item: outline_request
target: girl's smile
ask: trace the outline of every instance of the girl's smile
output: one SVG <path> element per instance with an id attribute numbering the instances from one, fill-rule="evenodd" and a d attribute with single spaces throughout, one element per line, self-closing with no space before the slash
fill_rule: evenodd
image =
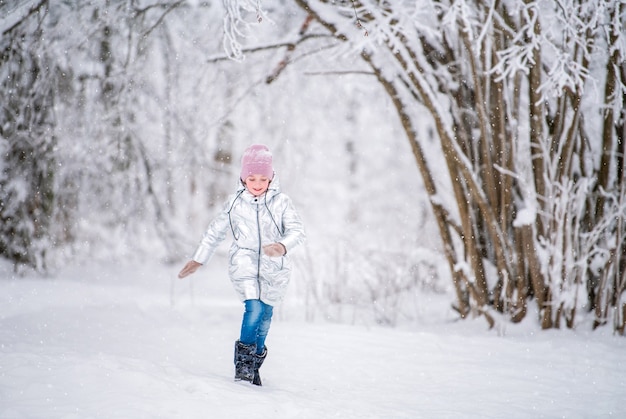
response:
<path id="1" fill-rule="evenodd" d="M 267 191 L 270 183 L 270 179 L 263 175 L 251 175 L 245 179 L 244 183 L 247 189 L 250 193 L 256 197 L 260 196 Z"/>

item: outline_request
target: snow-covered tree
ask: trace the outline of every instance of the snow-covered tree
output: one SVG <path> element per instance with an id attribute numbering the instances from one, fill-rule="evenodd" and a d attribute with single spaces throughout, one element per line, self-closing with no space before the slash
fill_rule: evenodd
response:
<path id="1" fill-rule="evenodd" d="M 626 8 L 622 2 L 565 0 L 553 1 L 514 0 L 508 1 L 451 0 L 422 2 L 357 0 L 294 0 L 316 24 L 310 24 L 287 44 L 305 54 L 321 48 L 311 40 L 330 35 L 336 40 L 326 46 L 361 57 L 393 102 L 429 194 L 457 294 L 456 308 L 463 318 L 472 313 L 484 314 L 492 325 L 500 312 L 508 314 L 513 322 L 522 320 L 529 311 L 536 312 L 543 327 L 575 326 L 578 309 L 595 310 L 597 326 L 613 316 L 615 329 L 624 332 L 624 282 L 626 278 L 624 228 L 624 99 L 626 90 L 625 37 Z M 231 22 L 242 22 L 241 9 L 260 15 L 260 2 L 228 0 Z M 230 28 L 230 52 L 238 58 L 237 33 Z M 439 147 L 434 148 L 428 141 L 431 129 L 439 139 Z M 424 113 L 430 116 L 430 123 L 424 127 Z M 531 310 L 529 304 L 534 299 L 536 309 Z"/>
<path id="2" fill-rule="evenodd" d="M 0 113 L 0 255 L 20 263 L 31 265 L 40 269 L 44 269 L 46 249 L 50 244 L 52 221 L 56 211 L 55 204 L 58 199 L 55 186 L 56 162 L 54 151 L 57 142 L 54 133 L 54 116 L 51 108 L 55 99 L 54 80 L 59 74 L 41 39 L 43 33 L 41 25 L 46 15 L 46 1 L 41 1 L 29 7 L 23 7 L 21 13 L 14 19 L 4 21 L 0 31 L 0 102 L 2 106 Z"/>
<path id="3" fill-rule="evenodd" d="M 440 276 L 441 268 L 415 237 L 428 217 L 434 217 L 460 315 L 483 314 L 492 324 L 504 315 L 516 322 L 535 312 L 543 327 L 576 326 L 581 309 L 593 311 L 596 325 L 612 322 L 617 331 L 624 332 L 626 303 L 624 132 L 625 54 L 623 2 L 559 0 L 434 1 L 322 0 L 224 0 L 221 4 L 191 0 L 72 2 L 39 1 L 0 3 L 1 87 L 0 252 L 17 263 L 43 268 L 49 251 L 90 254 L 132 242 L 133 249 L 162 247 L 158 254 L 172 261 L 189 240 L 180 233 L 182 226 L 205 224 L 207 212 L 231 189 L 224 185 L 236 171 L 231 163 L 238 147 L 252 140 L 273 143 L 278 161 L 287 161 L 285 183 L 307 180 L 309 194 L 295 195 L 313 222 L 311 248 L 304 258 L 307 295 L 318 302 L 372 304 L 377 321 L 393 324 L 424 276 Z M 386 172 L 390 180 L 403 156 L 387 150 L 399 148 L 393 130 L 402 129 L 420 177 L 418 187 L 407 188 L 404 174 L 394 173 L 400 183 L 360 185 L 359 177 Z M 376 135 L 371 124 L 386 105 L 398 116 Z M 408 190 L 417 203 L 424 188 L 431 208 L 402 204 Z M 325 194 L 339 197 L 326 203 L 322 211 L 309 197 Z M 287 93 L 285 80 L 299 84 Z M 325 237 L 323 245 L 315 242 L 315 234 Z M 331 84 L 334 76 L 349 83 Z M 398 215 L 391 223 L 384 214 Z"/>
<path id="4" fill-rule="evenodd" d="M 180 236 L 172 226 L 177 200 L 173 187 L 182 174 L 172 174 L 172 167 L 185 164 L 192 170 L 205 163 L 203 143 L 207 128 L 197 111 L 204 92 L 199 87 L 206 75 L 188 61 L 197 57 L 196 43 L 198 35 L 184 25 L 206 29 L 206 22 L 213 20 L 216 34 L 221 28 L 221 16 L 207 3 L 191 6 L 185 1 L 146 2 L 130 0 L 95 2 L 3 2 L 1 19 L 3 58 L 1 62 L 3 107 L 2 130 L 2 255 L 20 264 L 43 268 L 46 250 L 69 250 L 67 256 L 115 247 L 120 243 L 136 240 L 136 235 L 144 235 L 147 241 L 158 241 L 170 254 L 180 243 Z M 196 185 L 192 179 L 188 188 L 210 188 L 214 179 Z M 187 156 L 186 161 L 177 158 L 181 154 Z"/>

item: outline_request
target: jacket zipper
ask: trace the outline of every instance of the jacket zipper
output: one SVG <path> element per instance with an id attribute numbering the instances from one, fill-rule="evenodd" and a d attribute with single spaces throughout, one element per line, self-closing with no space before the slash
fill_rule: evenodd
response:
<path id="1" fill-rule="evenodd" d="M 257 284 L 259 300 L 261 299 L 261 292 L 260 273 L 261 259 L 262 249 L 261 236 L 260 221 L 259 214 L 260 206 L 258 202 L 258 198 L 254 200 L 257 202 L 256 209 L 257 226 L 258 240 L 258 247 L 257 270 Z"/>

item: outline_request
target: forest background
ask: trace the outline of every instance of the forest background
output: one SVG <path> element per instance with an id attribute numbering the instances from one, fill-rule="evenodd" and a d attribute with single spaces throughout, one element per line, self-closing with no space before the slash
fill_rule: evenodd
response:
<path id="1" fill-rule="evenodd" d="M 626 94 L 625 4 L 619 1 L 383 1 L 225 0 L 221 3 L 200 1 L 0 1 L 0 255 L 13 262 L 16 275 L 33 269 L 46 275 L 61 266 L 99 260 L 181 264 L 190 254 L 211 217 L 236 185 L 240 151 L 251 142 L 265 143 L 272 149 L 283 189 L 293 198 L 304 219 L 309 237 L 306 247 L 294 256 L 297 267 L 290 298 L 303 303 L 306 317 L 395 324 L 420 320 L 418 293 L 449 293 L 457 317 L 484 316 L 490 326 L 533 316 L 543 328 L 607 325 L 623 335 L 626 322 L 626 176 L 624 172 L 624 98 Z"/>

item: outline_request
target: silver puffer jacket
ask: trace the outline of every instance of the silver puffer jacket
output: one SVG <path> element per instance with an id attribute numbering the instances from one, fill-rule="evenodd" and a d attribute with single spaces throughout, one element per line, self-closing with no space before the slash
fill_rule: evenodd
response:
<path id="1" fill-rule="evenodd" d="M 274 305 L 280 302 L 283 298 L 290 279 L 291 268 L 289 257 L 291 250 L 306 239 L 303 225 L 289 197 L 281 192 L 277 176 L 275 176 L 267 192 L 259 197 L 252 196 L 243 185 L 228 199 L 219 215 L 211 222 L 193 256 L 193 260 L 203 264 L 210 260 L 219 244 L 223 241 L 230 229 L 234 239 L 230 249 L 230 257 L 229 274 L 232 284 L 242 301 L 249 299 L 260 299 L 267 304 Z M 276 242 L 282 243 L 288 252 L 283 257 L 269 257 L 262 252 L 262 246 Z"/>

